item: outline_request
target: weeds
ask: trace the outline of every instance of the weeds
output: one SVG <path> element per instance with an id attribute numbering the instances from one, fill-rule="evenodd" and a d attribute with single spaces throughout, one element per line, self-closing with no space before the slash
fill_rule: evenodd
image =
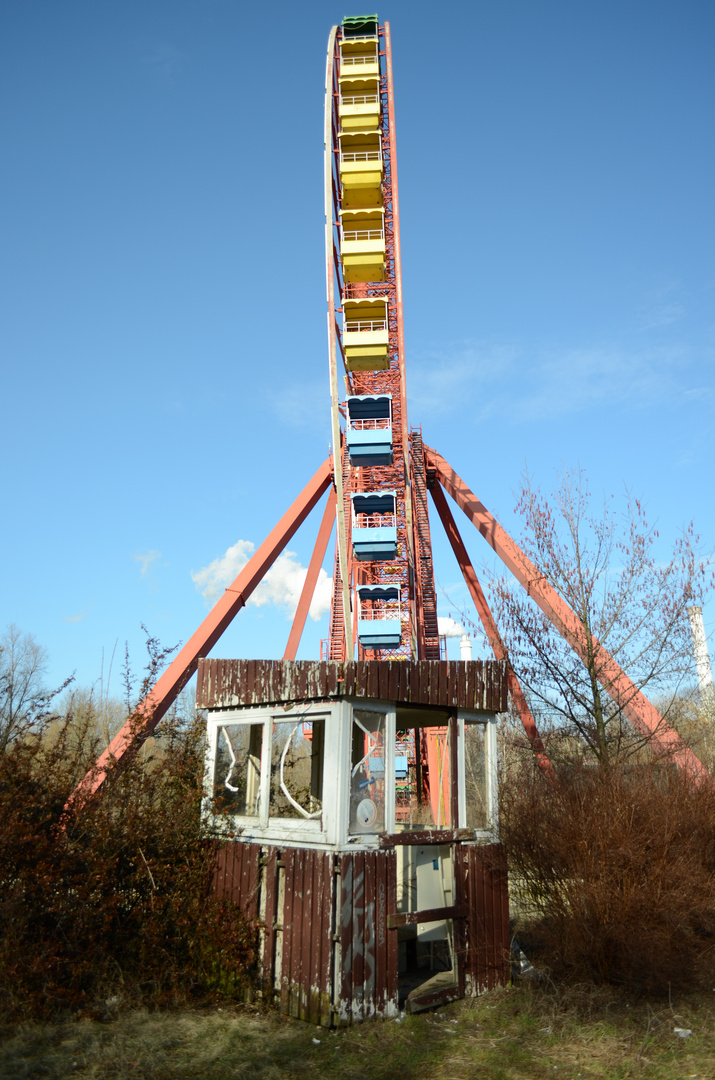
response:
<path id="1" fill-rule="evenodd" d="M 531 946 L 537 945 L 548 967 L 557 977 L 626 985 L 653 994 L 701 986 L 711 988 L 715 941 L 715 789 L 711 784 L 696 786 L 688 777 L 666 766 L 652 763 L 596 769 L 580 764 L 561 769 L 556 786 L 527 769 L 504 782 L 501 799 L 501 831 L 521 896 L 527 898 L 533 911 Z"/>
<path id="2" fill-rule="evenodd" d="M 12 744 L 0 759 L 0 1006 L 6 1018 L 53 1018 L 67 1008 L 103 1018 L 119 1005 L 175 1005 L 208 995 L 240 993 L 252 970 L 255 933 L 230 901 L 212 898 L 208 891 L 214 849 L 200 834 L 199 810 L 204 725 L 165 719 L 160 736 L 149 741 L 122 772 L 109 778 L 100 795 L 63 829 L 60 819 L 70 791 L 94 761 L 98 747 L 90 723 L 71 714 L 47 723 L 40 732 Z M 220 975 L 225 969 L 235 973 L 229 988 Z"/>
<path id="3" fill-rule="evenodd" d="M 715 1020 L 709 998 L 688 998 L 656 1006 L 601 988 L 570 987 L 566 990 L 526 988 L 489 993 L 471 1003 L 461 1003 L 395 1022 L 374 1022 L 331 1033 L 271 1014 L 264 1015 L 246 1008 L 166 1013 L 131 1012 L 109 1023 L 85 1021 L 48 1026 L 20 1025 L 0 1040 L 0 1074 L 6 1080 L 26 1080 L 30 1077 L 81 1077 L 87 1080 L 243 1080 L 316 1080 L 395 1080 L 543 1080 L 547 1077 L 569 1080 L 683 1080 L 694 1077 L 705 1080 L 715 1075 Z M 674 1033 L 675 1026 L 693 1031 L 685 1040 Z"/>

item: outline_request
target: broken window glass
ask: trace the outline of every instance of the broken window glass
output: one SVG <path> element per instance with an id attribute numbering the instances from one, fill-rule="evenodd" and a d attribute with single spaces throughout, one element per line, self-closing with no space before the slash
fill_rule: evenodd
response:
<path id="1" fill-rule="evenodd" d="M 213 787 L 213 808 L 215 814 L 230 814 L 258 818 L 260 807 L 260 786 L 263 728 L 263 724 L 224 724 L 217 727 L 217 740 Z"/>
<path id="2" fill-rule="evenodd" d="M 384 713 L 355 708 L 353 712 L 350 793 L 350 814 L 349 831 L 351 835 L 385 831 L 385 729 L 386 717 Z"/>
<path id="3" fill-rule="evenodd" d="M 395 751 L 396 787 L 396 830 L 453 828 L 452 817 L 452 764 L 451 727 L 447 711 L 398 708 Z"/>
<path id="4" fill-rule="evenodd" d="M 484 723 L 466 722 L 464 726 L 466 818 L 466 827 L 472 829 L 486 829 L 489 824 L 486 765 L 486 727 Z"/>
<path id="5" fill-rule="evenodd" d="M 320 817 L 322 808 L 324 740 L 325 723 L 323 719 L 307 721 L 300 720 L 276 721 L 273 726 L 269 813 L 270 817 L 311 819 Z"/>

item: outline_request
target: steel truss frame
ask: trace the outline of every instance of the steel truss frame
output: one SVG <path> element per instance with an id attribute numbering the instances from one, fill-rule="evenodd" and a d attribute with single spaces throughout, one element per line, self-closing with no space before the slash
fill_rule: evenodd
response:
<path id="1" fill-rule="evenodd" d="M 316 473 L 138 707 L 74 791 L 65 809 L 76 812 L 99 790 L 114 768 L 131 755 L 153 731 L 198 667 L 198 658 L 207 656 L 321 497 L 330 490 L 283 659 L 294 659 L 330 537 L 337 503 L 336 474 L 332 459 L 327 459 Z M 554 626 L 583 660 L 587 654 L 587 634 L 577 617 L 443 457 L 429 447 L 423 447 L 429 490 L 496 658 L 509 661 L 499 632 L 446 500 L 447 492 Z M 599 651 L 604 660 L 598 678 L 634 727 L 698 782 L 709 779 L 708 771 L 594 637 L 590 647 Z M 515 673 L 509 668 L 509 691 L 541 769 L 553 779 L 553 770 Z M 344 659 L 353 657 L 352 648 Z"/>

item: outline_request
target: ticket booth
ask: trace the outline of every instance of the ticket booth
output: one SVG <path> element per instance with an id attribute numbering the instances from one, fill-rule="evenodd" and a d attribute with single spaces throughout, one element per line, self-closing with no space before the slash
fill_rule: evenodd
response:
<path id="1" fill-rule="evenodd" d="M 232 899 L 261 926 L 262 996 L 286 1013 L 328 1026 L 427 1008 L 507 982 L 509 975 L 508 903 L 504 854 L 499 842 L 496 773 L 496 717 L 506 706 L 506 670 L 500 662 L 403 661 L 314 662 L 201 660 L 197 704 L 209 711 L 203 818 L 208 833 L 222 840 L 214 874 L 213 890 Z"/>

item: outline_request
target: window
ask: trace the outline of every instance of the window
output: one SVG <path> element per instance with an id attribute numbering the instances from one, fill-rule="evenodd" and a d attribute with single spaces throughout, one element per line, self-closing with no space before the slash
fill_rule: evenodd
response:
<path id="1" fill-rule="evenodd" d="M 218 726 L 213 783 L 213 813 L 221 815 L 235 815 L 258 818 L 260 806 L 260 786 L 263 736 L 263 724 L 230 723 Z"/>
<path id="2" fill-rule="evenodd" d="M 386 713 L 354 708 L 352 715 L 352 749 L 351 760 L 349 833 L 353 835 L 367 833 L 377 833 L 385 831 L 385 803 L 386 787 L 385 764 L 386 742 L 385 735 Z"/>
<path id="3" fill-rule="evenodd" d="M 464 758 L 466 827 L 470 829 L 486 829 L 489 825 L 489 808 L 486 761 L 486 727 L 484 723 L 464 722 Z"/>
<path id="4" fill-rule="evenodd" d="M 273 726 L 271 749 L 271 768 L 269 817 L 314 819 L 320 817 L 322 806 L 324 737 L 325 720 L 305 721 L 295 720 L 275 722 Z"/>

